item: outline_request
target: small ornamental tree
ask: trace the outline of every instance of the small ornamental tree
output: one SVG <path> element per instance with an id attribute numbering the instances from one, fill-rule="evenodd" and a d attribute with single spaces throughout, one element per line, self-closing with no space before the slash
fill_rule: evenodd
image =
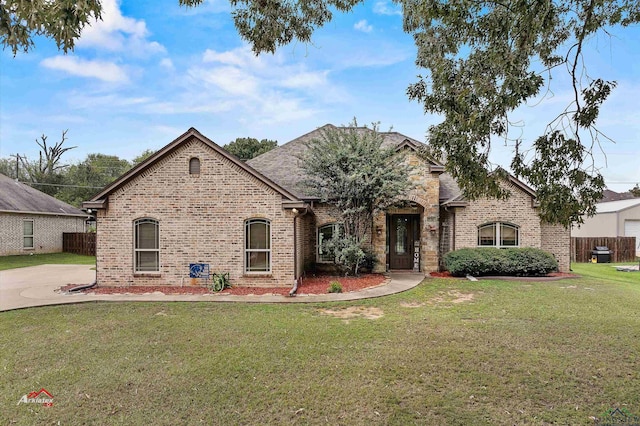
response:
<path id="1" fill-rule="evenodd" d="M 368 255 L 373 218 L 380 211 L 398 202 L 399 197 L 406 193 L 410 188 L 409 167 L 403 160 L 403 156 L 391 148 L 382 148 L 383 137 L 378 131 L 378 125 L 374 124 L 372 128 L 358 127 L 355 119 L 350 127 L 324 129 L 320 138 L 309 141 L 301 163 L 308 177 L 304 183 L 312 194 L 331 207 L 332 214 L 343 226 L 342 231 L 334 234 L 333 239 L 326 241 L 322 249 L 334 254 L 335 263 L 347 273 L 356 274 Z"/>

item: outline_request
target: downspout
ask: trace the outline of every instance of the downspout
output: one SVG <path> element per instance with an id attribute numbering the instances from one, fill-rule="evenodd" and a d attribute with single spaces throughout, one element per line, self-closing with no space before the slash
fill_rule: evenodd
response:
<path id="1" fill-rule="evenodd" d="M 295 208 L 291 210 L 294 214 L 293 225 L 293 231 L 294 263 L 294 284 L 292 289 L 290 290 L 289 295 L 290 297 L 294 297 L 298 289 L 299 281 L 297 271 L 297 266 L 298 268 L 297 261 L 297 222 L 298 216 L 303 216 L 307 214 L 308 210 L 306 208 L 303 214 L 299 214 L 299 210 Z"/>
<path id="2" fill-rule="evenodd" d="M 67 291 L 70 293 L 75 292 L 82 290 L 88 289 L 94 287 L 97 283 L 97 281 L 95 279 L 93 282 L 89 284 L 81 285 L 71 288 Z"/>

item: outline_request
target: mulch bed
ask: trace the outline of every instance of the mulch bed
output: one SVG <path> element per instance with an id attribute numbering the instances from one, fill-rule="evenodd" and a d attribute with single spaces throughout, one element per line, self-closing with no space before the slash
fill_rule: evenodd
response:
<path id="1" fill-rule="evenodd" d="M 387 278 L 381 274 L 364 274 L 358 277 L 321 276 L 305 277 L 299 285 L 297 294 L 326 294 L 331 282 L 338 281 L 341 285 L 344 292 L 358 291 L 383 284 Z M 83 293 L 106 294 L 141 294 L 159 292 L 167 295 L 196 294 L 211 294 L 209 288 L 194 286 L 177 287 L 173 286 L 138 286 L 116 287 L 102 287 L 98 286 L 79 291 Z M 240 295 L 256 295 L 271 294 L 288 295 L 293 286 L 269 288 L 259 287 L 233 287 L 220 292 L 221 294 Z M 59 288 L 63 293 L 79 285 L 70 284 Z"/>

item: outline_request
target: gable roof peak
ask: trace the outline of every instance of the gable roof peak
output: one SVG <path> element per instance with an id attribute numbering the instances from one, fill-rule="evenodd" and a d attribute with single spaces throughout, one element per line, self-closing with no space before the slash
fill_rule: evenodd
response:
<path id="1" fill-rule="evenodd" d="M 210 148 L 215 152 L 256 178 L 279 193 L 288 200 L 295 201 L 299 201 L 297 196 L 285 188 L 276 183 L 252 167 L 224 149 L 193 127 L 191 127 L 183 134 L 125 173 L 93 197 L 88 204 L 92 202 L 97 202 L 106 199 L 112 192 L 126 184 L 152 165 L 164 158 L 172 152 L 193 138 L 195 138 Z"/>

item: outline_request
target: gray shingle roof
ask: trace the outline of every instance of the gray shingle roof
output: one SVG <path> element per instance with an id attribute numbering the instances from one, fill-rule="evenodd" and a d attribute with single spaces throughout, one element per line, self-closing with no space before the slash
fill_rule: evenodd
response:
<path id="1" fill-rule="evenodd" d="M 46 214 L 51 215 L 88 216 L 83 211 L 43 193 L 32 187 L 18 182 L 0 173 L 0 211 L 7 212 L 24 212 Z"/>
<path id="2" fill-rule="evenodd" d="M 632 199 L 636 198 L 630 191 L 620 193 L 607 189 L 603 190 L 603 197 L 600 201 L 600 203 L 615 201 Z"/>
<path id="3" fill-rule="evenodd" d="M 312 197 L 305 193 L 301 183 L 306 177 L 305 173 L 301 166 L 301 158 L 307 150 L 307 144 L 314 139 L 321 138 L 323 129 L 337 128 L 331 124 L 327 124 L 248 161 L 249 165 L 281 186 L 286 188 L 297 196 L 304 199 Z M 446 173 L 442 173 L 440 179 L 440 200 L 448 200 L 460 196 L 460 190 L 454 180 Z M 397 132 L 380 132 L 384 139 L 382 145 L 384 147 L 396 147 L 407 141 L 412 145 L 417 146 L 424 145 L 420 142 Z M 370 129 L 358 127 L 357 131 L 362 132 L 371 131 Z"/>

